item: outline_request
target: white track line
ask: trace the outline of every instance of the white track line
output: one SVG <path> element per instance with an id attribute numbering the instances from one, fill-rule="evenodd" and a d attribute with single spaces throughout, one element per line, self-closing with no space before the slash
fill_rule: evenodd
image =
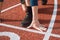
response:
<path id="1" fill-rule="evenodd" d="M 6 36 L 10 38 L 10 40 L 20 40 L 20 36 L 12 32 L 0 32 L 0 36 Z"/>
<path id="2" fill-rule="evenodd" d="M 9 10 L 18 6 L 22 4 L 20 3 L 15 5 L 14 5 L 5 9 L 4 9 L 0 12 L 2 13 Z"/>
<path id="3" fill-rule="evenodd" d="M 59 0 L 54 0 L 54 8 L 53 13 L 49 26 L 47 31 L 43 40 L 49 40 L 49 39 L 51 35 L 51 33 L 53 29 L 56 17 L 57 13 L 57 1 Z"/>
<path id="4" fill-rule="evenodd" d="M 0 26 L 11 28 L 15 29 L 22 30 L 34 33 L 43 34 L 47 33 L 45 32 L 41 32 L 36 30 L 24 28 L 16 26 L 6 24 L 0 23 Z M 60 35 L 56 34 L 51 34 L 51 36 L 55 37 L 60 38 Z"/>
<path id="5" fill-rule="evenodd" d="M 50 36 L 57 37 L 60 38 L 60 35 L 57 35 L 57 34 L 51 34 L 51 32 L 50 31 L 52 31 L 53 27 L 52 27 L 54 25 L 54 20 L 53 19 L 55 19 L 56 16 L 55 14 L 56 14 L 56 11 L 57 9 L 56 8 L 58 7 L 56 5 L 57 0 L 55 0 L 54 11 L 53 11 L 53 16 L 52 16 L 52 19 L 50 23 L 50 24 L 47 32 L 40 32 L 40 31 L 32 30 L 32 29 L 21 28 L 16 26 L 8 25 L 7 24 L 0 24 L 0 26 L 10 27 L 9 28 L 15 28 L 15 29 L 24 30 L 29 32 L 34 32 L 34 33 L 45 34 L 44 40 L 46 40 L 46 39 L 48 40 Z M 17 4 L 8 8 L 5 9 L 1 11 L 1 13 L 9 10 L 18 6 L 21 5 L 21 3 Z M 52 28 L 50 29 L 50 28 Z M 47 35 L 48 35 L 48 36 Z M 46 37 L 47 36 L 47 37 Z"/>

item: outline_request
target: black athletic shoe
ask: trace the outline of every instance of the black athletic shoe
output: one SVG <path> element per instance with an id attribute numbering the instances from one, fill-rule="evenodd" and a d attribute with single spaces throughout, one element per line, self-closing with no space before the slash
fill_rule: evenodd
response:
<path id="1" fill-rule="evenodd" d="M 47 0 L 42 0 L 42 5 L 46 5 L 47 4 Z"/>
<path id="2" fill-rule="evenodd" d="M 32 8 L 31 7 L 27 7 L 26 11 L 27 9 L 26 15 L 24 19 L 21 23 L 22 28 L 23 27 L 27 27 L 31 24 L 32 20 Z"/>

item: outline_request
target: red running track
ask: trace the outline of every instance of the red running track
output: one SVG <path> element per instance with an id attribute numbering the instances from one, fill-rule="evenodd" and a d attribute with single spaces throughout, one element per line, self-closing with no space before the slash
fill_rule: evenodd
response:
<path id="1" fill-rule="evenodd" d="M 24 13 L 21 7 L 21 5 L 18 6 L 11 9 L 1 13 L 0 15 L 0 19 L 3 19 L 2 23 L 16 26 L 20 26 L 21 21 L 24 19 L 25 13 L 25 11 Z M 46 28 L 49 28 L 50 21 L 52 17 L 54 6 L 54 0 L 48 0 L 48 1 L 47 5 L 42 5 L 41 0 L 38 1 L 39 7 L 38 5 L 39 9 L 38 12 L 39 22 L 42 24 L 46 25 Z M 18 35 L 18 37 L 19 35 L 21 39 L 19 40 L 43 40 L 45 36 L 45 34 L 41 34 L 32 32 L 30 32 L 23 30 L 16 29 L 3 26 L 0 26 L 0 32 L 11 32 L 12 34 L 12 32 Z M 58 1 L 58 5 L 56 18 L 53 26 L 52 34 L 55 34 L 60 36 L 60 4 L 60 0 L 56 0 Z M 4 0 L 3 4 L 2 11 L 7 8 L 11 7 L 17 4 L 19 4 L 20 1 L 18 0 Z M 7 36 L 0 36 L 0 40 L 9 40 L 11 39 Z M 50 35 L 49 40 L 60 40 L 60 37 L 59 38 L 54 36 L 55 37 L 51 36 Z M 36 31 L 38 31 L 37 29 Z M 34 28 L 34 30 L 35 30 L 35 29 Z M 1 34 L 0 33 L 0 35 L 1 35 Z M 15 40 L 15 39 L 14 38 L 14 40 Z"/>

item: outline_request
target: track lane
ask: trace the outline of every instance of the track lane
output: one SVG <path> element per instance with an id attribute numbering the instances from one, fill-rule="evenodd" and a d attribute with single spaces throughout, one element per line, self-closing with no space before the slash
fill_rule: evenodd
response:
<path id="1" fill-rule="evenodd" d="M 19 20 L 23 20 L 24 17 L 25 16 L 24 12 L 22 11 L 20 6 L 17 7 L 6 12 L 5 12 L 2 14 L 2 17 L 4 19 L 9 19 L 8 21 L 5 20 L 5 21 L 2 22 L 7 24 L 16 25 L 19 26 L 21 21 L 19 21 Z M 41 23 L 47 26 L 48 29 L 48 25 L 49 25 L 53 10 L 53 6 L 55 5 L 53 4 L 53 0 L 48 1 L 48 4 L 44 6 L 43 5 L 41 5 L 41 3 L 40 3 L 41 1 L 39 1 L 39 13 L 38 16 L 39 16 L 39 19 L 41 24 Z M 53 39 L 55 40 L 58 39 L 59 40 L 59 38 L 55 38 L 55 37 L 50 37 L 50 40 L 53 40 Z M 58 31 L 53 29 L 53 32 L 52 33 L 57 33 L 57 34 L 60 34 Z M 55 26 L 59 26 L 60 23 L 55 24 L 55 26 L 54 26 L 55 29 Z M 57 17 L 58 20 L 60 20 L 58 17 L 60 17 L 58 12 L 58 16 Z M 13 21 L 9 21 L 9 20 L 18 20 L 18 21 L 15 21 L 13 22 Z M 15 14 L 17 14 L 20 17 L 17 17 L 16 15 L 14 15 Z M 41 39 L 43 39 L 44 35 L 41 36 L 42 37 Z M 10 29 L 9 31 L 14 29 Z M 23 14 L 24 16 L 21 15 Z M 38 38 L 36 39 L 37 40 L 37 39 L 39 40 Z M 13 14 L 12 16 L 11 14 Z M 49 17 L 48 19 L 47 17 Z M 15 32 L 16 30 L 14 30 Z M 60 7 L 58 8 L 59 9 Z M 54 31 L 57 31 L 57 32 Z M 18 12 L 20 12 L 18 13 Z M 50 12 L 48 13 L 48 12 Z M 21 13 L 19 14 L 19 13 Z M 11 17 L 13 17 L 11 18 Z M 34 36 L 34 34 L 33 35 Z M 8 6 L 9 7 L 9 6 Z M 19 9 L 19 10 L 18 9 Z M 18 11 L 17 11 L 18 10 Z M 9 12 L 10 12 L 10 13 Z M 9 14 L 8 13 L 9 13 Z M 7 14 L 8 14 L 8 15 Z M 20 16 L 19 15 L 20 15 Z M 16 18 L 15 18 L 16 17 Z M 58 21 L 59 22 L 59 21 Z M 4 30 L 4 29 L 3 29 Z M 22 33 L 22 32 L 21 32 Z M 27 33 L 27 32 L 26 32 Z M 43 37 L 42 37 L 43 36 Z"/>

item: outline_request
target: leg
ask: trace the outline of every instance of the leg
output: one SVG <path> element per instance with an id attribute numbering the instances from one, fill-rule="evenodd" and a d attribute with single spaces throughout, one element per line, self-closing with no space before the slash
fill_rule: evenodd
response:
<path id="1" fill-rule="evenodd" d="M 23 11 L 27 11 L 26 10 L 25 0 L 21 0 L 21 4 Z"/>
<path id="2" fill-rule="evenodd" d="M 32 27 L 40 31 L 45 30 L 47 29 L 43 27 L 42 26 L 39 22 L 38 19 L 38 0 L 30 0 L 30 1 L 32 8 L 32 13 L 33 17 L 32 21 L 31 26 L 34 26 Z M 30 27 L 29 25 L 28 29 Z"/>
<path id="3" fill-rule="evenodd" d="M 26 10 L 26 15 L 24 19 L 21 23 L 22 28 L 23 27 L 26 27 L 30 25 L 32 20 L 32 8 L 31 8 L 29 0 L 25 0 Z"/>

